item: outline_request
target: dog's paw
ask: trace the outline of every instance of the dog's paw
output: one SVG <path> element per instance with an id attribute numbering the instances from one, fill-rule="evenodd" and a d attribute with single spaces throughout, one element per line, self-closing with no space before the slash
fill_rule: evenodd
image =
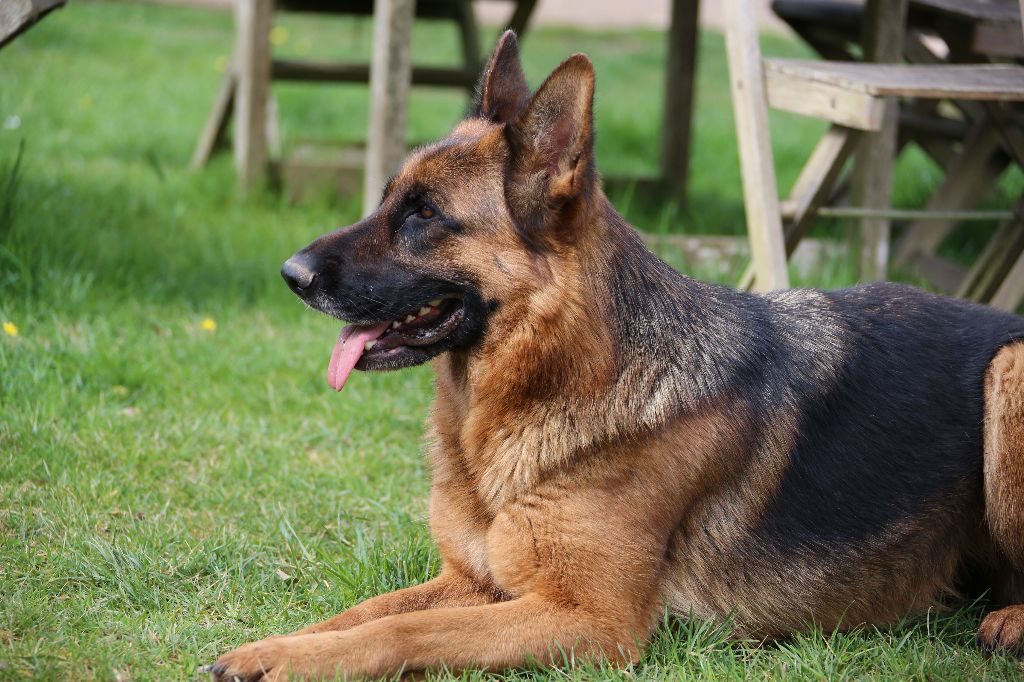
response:
<path id="1" fill-rule="evenodd" d="M 277 636 L 247 644 L 224 655 L 215 662 L 204 669 L 217 682 L 287 682 L 296 678 L 302 679 L 301 671 L 296 668 L 297 661 L 291 654 L 287 637 Z"/>
<path id="2" fill-rule="evenodd" d="M 1003 652 L 1019 656 L 1024 655 L 1024 605 L 1014 605 L 987 614 L 982 621 L 976 638 L 979 646 L 984 653 Z"/>

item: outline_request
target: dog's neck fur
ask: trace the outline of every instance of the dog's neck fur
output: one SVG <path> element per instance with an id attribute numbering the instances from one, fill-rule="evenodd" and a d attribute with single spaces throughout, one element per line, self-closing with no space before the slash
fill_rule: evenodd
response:
<path id="1" fill-rule="evenodd" d="M 523 491 L 560 468 L 584 461 L 600 446 L 664 427 L 672 417 L 712 401 L 721 387 L 714 374 L 734 328 L 728 302 L 715 300 L 724 288 L 701 284 L 679 274 L 647 250 L 636 231 L 619 216 L 600 190 L 596 189 L 572 210 L 563 212 L 562 237 L 574 241 L 568 249 L 555 247 L 538 256 L 536 286 L 521 309 L 499 310 L 492 318 L 485 340 L 474 350 L 448 354 L 436 363 L 437 387 L 435 418 L 442 447 L 460 454 L 461 465 L 471 472 L 486 503 L 495 504 L 517 491 Z M 492 414 L 508 414 L 503 424 L 494 428 Z M 713 319 L 705 311 L 717 309 Z"/>

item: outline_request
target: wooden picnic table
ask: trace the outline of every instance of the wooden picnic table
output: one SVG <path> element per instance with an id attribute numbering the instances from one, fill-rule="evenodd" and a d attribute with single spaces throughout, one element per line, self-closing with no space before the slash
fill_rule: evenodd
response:
<path id="1" fill-rule="evenodd" d="M 900 110 L 900 126 L 896 154 L 910 142 L 918 144 L 939 165 L 947 168 L 947 176 L 925 209 L 933 213 L 950 212 L 948 220 L 934 215 L 911 225 L 897 245 L 892 260 L 899 267 L 916 260 L 917 269 L 938 285 L 960 275 L 932 255 L 939 242 L 955 227 L 959 215 L 989 190 L 1011 159 L 1000 160 L 1001 146 L 1021 150 L 1016 155 L 1019 164 L 1024 157 L 1024 135 L 1018 126 L 1003 125 L 1008 108 L 957 98 L 953 80 L 937 85 L 954 91 L 948 98 L 963 113 L 960 121 L 938 114 L 938 100 L 920 100 Z M 1024 32 L 1018 0 L 909 0 L 902 57 L 915 64 L 961 64 L 965 77 L 970 75 L 970 64 L 1018 60 L 1024 57 Z M 841 62 L 860 61 L 856 49 L 864 33 L 872 28 L 863 25 L 868 19 L 861 4 L 828 0 L 821 2 L 776 0 L 775 9 L 788 24 L 826 59 Z M 925 34 L 935 33 L 941 40 L 942 54 L 935 53 Z M 992 119 L 992 124 L 972 131 L 971 126 Z M 1014 76 L 1008 70 L 1003 85 L 1013 85 Z M 985 89 L 983 83 L 969 83 L 969 90 Z M 903 95 L 915 89 L 901 82 Z M 923 95 L 927 95 L 929 84 L 921 83 Z M 997 81 L 1002 75 L 991 73 Z M 898 6 L 889 4 L 890 12 Z M 841 71 L 841 63 L 833 66 Z"/>
<path id="2" fill-rule="evenodd" d="M 1024 69 L 1019 58 L 1024 42 L 1020 0 L 867 0 L 862 4 L 825 0 L 802 2 L 777 0 L 776 11 L 827 60 L 761 59 L 750 0 L 730 0 L 727 39 L 749 231 L 755 262 L 741 280 L 741 285 L 768 289 L 788 286 L 785 259 L 805 235 L 815 214 L 859 218 L 861 226 L 861 280 L 884 279 L 888 262 L 890 219 L 915 219 L 904 233 L 898 254 L 907 247 L 929 264 L 941 266 L 944 277 L 928 279 L 948 292 L 1013 309 L 1024 296 L 1024 237 L 1024 201 L 997 216 L 1004 220 L 981 256 L 968 271 L 934 255 L 934 248 L 961 219 L 992 219 L 994 211 L 970 211 L 1010 162 L 1024 165 L 1024 132 L 1020 123 L 1024 98 Z M 767 106 L 829 121 L 832 125 L 816 147 L 786 201 L 778 203 L 767 118 Z M 890 203 L 894 157 L 910 140 L 917 143 L 946 173 L 925 210 L 893 210 Z M 852 206 L 829 206 L 844 186 L 838 181 L 852 153 Z"/>

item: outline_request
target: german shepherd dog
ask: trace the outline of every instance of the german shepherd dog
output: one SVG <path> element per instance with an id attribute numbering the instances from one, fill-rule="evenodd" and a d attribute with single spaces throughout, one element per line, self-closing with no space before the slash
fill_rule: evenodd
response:
<path id="1" fill-rule="evenodd" d="M 438 578 L 377 597 L 301 631 L 248 644 L 223 656 L 210 668 L 219 679 L 283 679 L 376 677 L 437 668 L 502 670 L 534 662 L 557 664 L 568 654 L 620 664 L 634 662 L 664 612 L 733 620 L 735 633 L 745 637 L 781 637 L 815 624 L 825 629 L 891 622 L 979 584 L 1002 606 L 982 621 L 977 640 L 987 650 L 1019 650 L 1024 630 L 1024 318 L 894 284 L 875 284 L 828 292 L 804 288 L 756 295 L 685 278 L 649 252 L 601 191 L 593 153 L 593 66 L 581 53 L 566 59 L 532 95 L 521 71 L 515 35 L 504 34 L 484 71 L 474 109 L 444 140 L 413 152 L 385 189 L 379 208 L 363 221 L 320 237 L 285 263 L 283 276 L 305 303 L 346 322 L 331 358 L 328 381 L 339 390 L 352 370 L 392 370 L 431 361 L 437 378 L 429 456 L 433 470 L 430 523 L 443 563 Z"/>

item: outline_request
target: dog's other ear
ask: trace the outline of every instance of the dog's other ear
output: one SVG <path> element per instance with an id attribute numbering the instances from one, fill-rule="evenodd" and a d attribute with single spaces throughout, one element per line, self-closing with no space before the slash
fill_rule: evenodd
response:
<path id="1" fill-rule="evenodd" d="M 554 70 L 534 96 L 523 115 L 509 124 L 506 133 L 510 148 L 510 171 L 506 184 L 506 198 L 521 229 L 529 235 L 549 224 L 557 211 L 569 201 L 590 190 L 594 184 L 595 174 L 593 158 L 593 129 L 592 110 L 595 79 L 593 65 L 584 54 L 576 54 L 567 59 Z"/>
<path id="2" fill-rule="evenodd" d="M 497 123 L 505 123 L 517 117 L 529 103 L 530 91 L 521 67 L 517 39 L 514 31 L 508 29 L 500 38 L 478 83 L 476 96 L 471 111 L 472 115 L 487 118 Z"/>

